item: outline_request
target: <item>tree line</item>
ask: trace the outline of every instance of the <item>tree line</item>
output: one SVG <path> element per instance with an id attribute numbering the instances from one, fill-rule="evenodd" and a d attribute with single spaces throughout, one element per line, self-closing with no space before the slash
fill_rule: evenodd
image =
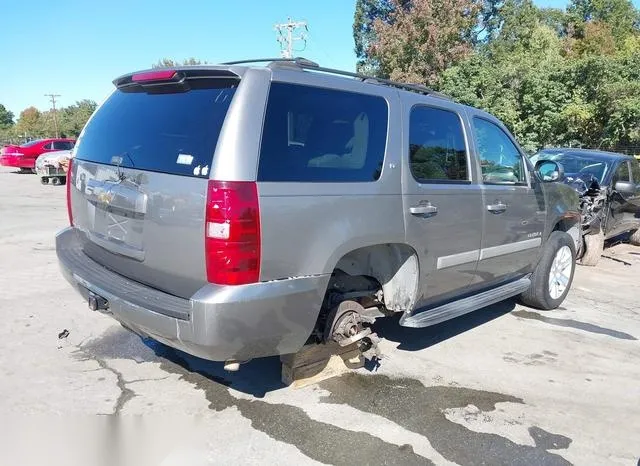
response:
<path id="1" fill-rule="evenodd" d="M 62 137 L 77 138 L 87 121 L 97 107 L 96 101 L 85 99 L 68 106 L 56 109 L 55 121 L 53 111 L 41 111 L 32 106 L 21 111 L 16 121 L 14 121 L 14 115 L 0 103 L 0 143 L 20 143 L 39 138 L 56 136 L 56 124 L 58 134 Z"/>
<path id="2" fill-rule="evenodd" d="M 353 29 L 359 71 L 396 80 L 424 84 L 448 95 L 460 102 L 484 109 L 496 115 L 511 129 L 525 149 L 532 152 L 544 146 L 565 145 L 613 149 L 635 148 L 640 153 L 640 14 L 629 0 L 571 0 L 566 9 L 539 8 L 530 0 L 357 0 Z"/>

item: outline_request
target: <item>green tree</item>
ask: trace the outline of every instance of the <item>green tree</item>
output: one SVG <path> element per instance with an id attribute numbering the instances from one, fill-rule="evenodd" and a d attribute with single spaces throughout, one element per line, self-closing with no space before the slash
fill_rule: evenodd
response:
<path id="1" fill-rule="evenodd" d="M 13 120 L 14 116 L 12 112 L 7 109 L 4 105 L 0 104 L 0 129 L 6 129 L 14 125 L 14 121 Z"/>
<path id="2" fill-rule="evenodd" d="M 356 67 L 358 72 L 377 75 L 379 71 L 379 65 L 376 60 L 370 53 L 370 46 L 375 40 L 374 22 L 378 20 L 388 24 L 391 19 L 391 13 L 396 9 L 396 3 L 392 0 L 357 0 L 355 9 L 353 31 L 357 61 Z M 406 1 L 398 4 L 402 7 L 409 3 Z"/>
<path id="3" fill-rule="evenodd" d="M 59 113 L 60 131 L 68 137 L 77 137 L 86 123 L 97 107 L 97 103 L 92 100 L 85 99 L 62 109 Z"/>
<path id="4" fill-rule="evenodd" d="M 41 136 L 43 132 L 42 129 L 41 112 L 33 106 L 31 106 L 22 111 L 16 124 L 16 132 L 20 135 L 26 135 L 29 137 L 34 137 Z"/>
<path id="5" fill-rule="evenodd" d="M 640 17 L 638 11 L 630 0 L 571 0 L 570 4 L 567 10 L 572 19 L 575 26 L 578 37 L 582 37 L 585 31 L 585 25 L 594 22 L 602 22 L 609 25 L 613 36 L 617 42 L 622 42 L 625 38 L 634 33 L 637 24 Z"/>

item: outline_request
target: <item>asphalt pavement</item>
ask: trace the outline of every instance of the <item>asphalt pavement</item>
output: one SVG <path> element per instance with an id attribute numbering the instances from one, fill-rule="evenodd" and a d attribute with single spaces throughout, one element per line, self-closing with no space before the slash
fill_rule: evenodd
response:
<path id="1" fill-rule="evenodd" d="M 281 385 L 279 358 L 254 359 L 235 373 L 224 372 L 222 364 L 204 361 L 131 334 L 108 317 L 91 311 L 59 274 L 53 235 L 67 224 L 64 186 L 42 186 L 35 175 L 19 175 L 4 167 L 0 169 L 0 418 L 3 424 L 0 445 L 4 464 L 198 464 L 431 464 L 492 465 L 611 464 L 638 465 L 640 453 L 640 249 L 623 243 L 607 248 L 597 268 L 578 267 L 571 293 L 561 308 L 550 313 L 533 310 L 509 301 L 427 329 L 405 329 L 391 318 L 376 324 L 385 357 L 377 367 L 370 366 L 302 389 L 292 389 Z"/>

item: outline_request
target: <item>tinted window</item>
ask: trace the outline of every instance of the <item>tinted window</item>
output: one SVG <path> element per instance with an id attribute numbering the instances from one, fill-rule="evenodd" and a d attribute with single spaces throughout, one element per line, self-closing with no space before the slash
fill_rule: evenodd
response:
<path id="1" fill-rule="evenodd" d="M 53 146 L 54 149 L 59 150 L 69 150 L 73 148 L 73 144 L 71 142 L 67 141 L 54 141 Z"/>
<path id="2" fill-rule="evenodd" d="M 53 149 L 53 143 L 51 142 L 48 143 L 43 146 L 44 151 L 45 150 L 49 150 Z"/>
<path id="3" fill-rule="evenodd" d="M 615 173 L 614 179 L 614 183 L 619 181 L 624 182 L 629 182 L 630 180 L 630 174 L 629 165 L 627 161 L 623 161 L 618 167 Z"/>
<path id="4" fill-rule="evenodd" d="M 181 175 L 207 176 L 212 160 L 220 130 L 235 90 L 236 81 L 221 81 L 185 92 L 159 93 L 149 94 L 142 91 L 134 92 L 118 90 L 103 104 L 90 120 L 77 144 L 76 158 L 101 163 Z"/>
<path id="5" fill-rule="evenodd" d="M 377 180 L 381 173 L 386 142 L 388 111 L 386 101 L 380 97 L 312 87 L 279 83 L 273 83 L 270 90 L 264 125 L 258 175 L 259 181 L 363 182 Z"/>
<path id="6" fill-rule="evenodd" d="M 505 184 L 524 183 L 526 179 L 524 172 L 523 161 L 518 150 L 511 140 L 501 128 L 495 124 L 486 120 L 476 117 L 473 120 L 477 149 L 478 149 L 483 179 L 484 183 Z"/>
<path id="7" fill-rule="evenodd" d="M 418 181 L 423 182 L 448 180 L 457 181 L 468 180 L 466 150 L 460 117 L 453 112 L 435 108 L 419 106 L 412 109 L 410 117 L 409 142 L 409 152 L 411 172 Z"/>

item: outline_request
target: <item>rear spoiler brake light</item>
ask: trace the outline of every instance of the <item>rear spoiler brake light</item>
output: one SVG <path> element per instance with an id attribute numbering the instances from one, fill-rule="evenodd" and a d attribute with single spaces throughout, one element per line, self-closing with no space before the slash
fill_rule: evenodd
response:
<path id="1" fill-rule="evenodd" d="M 205 68 L 194 68 L 188 69 L 161 69 L 144 71 L 125 75 L 115 79 L 112 83 L 118 88 L 133 86 L 154 87 L 166 84 L 179 84 L 191 79 L 210 79 L 214 78 L 239 79 L 239 75 L 227 69 Z"/>
<path id="2" fill-rule="evenodd" d="M 172 80 L 176 77 L 177 73 L 175 70 L 159 70 L 157 71 L 143 72 L 132 75 L 131 80 L 134 82 L 139 82 L 162 81 Z"/>

